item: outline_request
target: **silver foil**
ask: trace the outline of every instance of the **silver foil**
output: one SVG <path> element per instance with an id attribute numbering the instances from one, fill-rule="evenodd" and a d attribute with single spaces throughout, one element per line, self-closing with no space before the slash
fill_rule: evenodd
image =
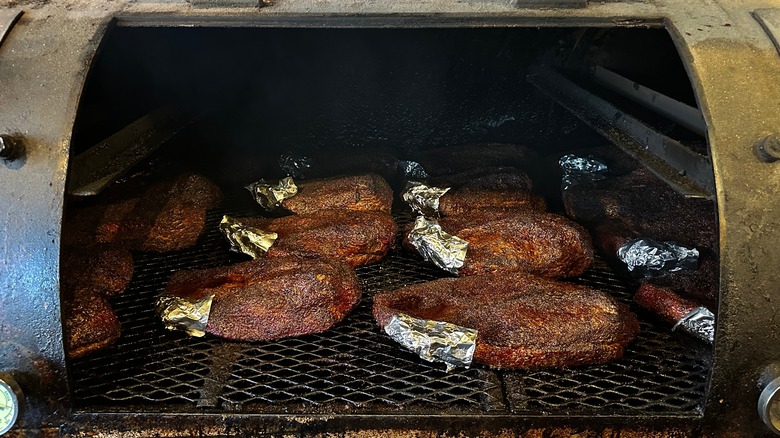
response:
<path id="1" fill-rule="evenodd" d="M 420 163 L 413 161 L 406 161 L 402 160 L 398 162 L 398 166 L 405 179 L 410 181 L 414 181 L 423 180 L 429 178 L 429 176 Z"/>
<path id="2" fill-rule="evenodd" d="M 477 330 L 460 326 L 446 322 L 420 319 L 404 314 L 399 314 L 393 316 L 383 329 L 394 340 L 406 348 L 416 353 L 423 359 L 430 362 L 445 362 L 448 372 L 457 367 L 469 368 L 471 364 L 476 345 L 477 335 Z"/>
<path id="3" fill-rule="evenodd" d="M 224 216 L 219 225 L 220 230 L 231 245 L 231 251 L 247 254 L 256 259 L 265 255 L 268 250 L 273 244 L 278 237 L 278 234 L 273 232 L 266 232 L 258 228 L 247 226 L 235 219 L 228 216 Z"/>
<path id="4" fill-rule="evenodd" d="M 169 295 L 163 295 L 158 298 L 155 308 L 157 314 L 162 320 L 165 327 L 169 330 L 177 330 L 186 332 L 189 336 L 200 337 L 205 336 L 205 331 L 208 321 L 214 294 L 210 294 L 199 300 L 195 300 Z"/>
<path id="5" fill-rule="evenodd" d="M 605 178 L 604 174 L 608 169 L 606 163 L 594 157 L 580 157 L 573 154 L 569 154 L 562 156 L 559 160 L 559 164 L 563 172 L 562 181 L 562 189 L 565 190 L 572 186 L 586 182 L 593 182 L 601 180 Z"/>
<path id="6" fill-rule="evenodd" d="M 439 210 L 438 212 L 440 198 L 451 189 L 449 188 L 430 187 L 424 184 L 415 182 L 410 184 L 402 194 L 403 200 L 408 203 L 414 212 L 429 217 L 439 217 Z"/>
<path id="7" fill-rule="evenodd" d="M 256 202 L 264 208 L 270 211 L 280 206 L 282 201 L 296 195 L 298 190 L 294 182 L 292 177 L 287 177 L 280 180 L 277 184 L 273 185 L 262 179 L 259 181 L 251 184 L 246 187 L 252 194 Z"/>
<path id="8" fill-rule="evenodd" d="M 617 252 L 619 259 L 625 263 L 629 271 L 635 271 L 647 277 L 657 276 L 686 269 L 697 269 L 699 253 L 696 248 L 688 248 L 672 242 L 658 242 L 651 239 L 638 239 L 629 242 L 620 247 Z"/>
<path id="9" fill-rule="evenodd" d="M 288 175 L 297 178 L 302 178 L 308 175 L 312 169 L 313 161 L 310 157 L 297 155 L 292 153 L 281 154 L 278 161 L 279 168 Z"/>
<path id="10" fill-rule="evenodd" d="M 457 268 L 463 267 L 468 247 L 468 242 L 458 237 L 446 233 L 436 221 L 429 220 L 422 216 L 418 216 L 412 229 L 408 237 L 411 244 L 422 256 L 426 261 L 430 261 L 440 268 L 453 274 L 458 274 Z"/>
<path id="11" fill-rule="evenodd" d="M 715 316 L 710 310 L 705 307 L 697 307 L 682 318 L 676 323 L 672 329 L 673 332 L 679 328 L 692 335 L 709 343 L 714 343 L 715 325 Z"/>

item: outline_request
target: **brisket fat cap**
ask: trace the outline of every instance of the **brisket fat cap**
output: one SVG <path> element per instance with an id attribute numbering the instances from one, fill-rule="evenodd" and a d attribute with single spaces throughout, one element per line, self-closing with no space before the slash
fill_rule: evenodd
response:
<path id="1" fill-rule="evenodd" d="M 448 322 L 478 330 L 474 360 L 494 367 L 513 368 L 565 367 L 586 364 L 601 364 L 621 358 L 626 347 L 639 331 L 638 322 L 625 305 L 618 302 L 605 293 L 585 287 L 520 273 L 442 279 L 402 288 L 374 296 L 373 316 L 383 328 L 395 314 L 403 313 L 417 318 Z"/>
<path id="2" fill-rule="evenodd" d="M 388 183 L 380 175 L 370 173 L 362 175 L 338 177 L 305 181 L 298 183 L 298 194 L 282 202 L 282 207 L 291 212 L 299 214 L 308 213 L 329 209 L 342 209 L 364 211 L 379 211 L 389 213 L 392 207 L 393 193 Z"/>
<path id="3" fill-rule="evenodd" d="M 268 258 L 293 255 L 302 256 L 321 256 L 340 260 L 354 268 L 377 262 L 386 256 L 394 242 L 397 231 L 397 227 L 392 216 L 386 213 L 370 211 L 356 211 L 333 209 L 312 213 L 292 215 L 274 219 L 254 218 L 236 218 L 242 224 L 278 234 L 277 239 L 267 253 Z"/>
<path id="4" fill-rule="evenodd" d="M 342 320 L 359 302 L 361 295 L 357 278 L 353 270 L 343 263 L 323 259 L 291 257 L 263 258 L 230 266 L 202 270 L 182 271 L 173 274 L 166 288 L 166 294 L 194 299 L 201 299 L 210 294 L 215 294 L 205 332 L 229 339 L 247 341 L 265 341 L 326 331 Z"/>

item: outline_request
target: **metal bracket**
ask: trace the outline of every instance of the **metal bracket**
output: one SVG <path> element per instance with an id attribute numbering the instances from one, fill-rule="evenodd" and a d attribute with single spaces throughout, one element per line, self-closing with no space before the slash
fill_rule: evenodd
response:
<path id="1" fill-rule="evenodd" d="M 757 22 L 761 25 L 772 41 L 779 54 L 780 54 L 780 8 L 768 8 L 766 9 L 759 9 L 754 11 L 752 15 Z"/>
<path id="2" fill-rule="evenodd" d="M 0 47 L 10 30 L 16 23 L 23 13 L 24 12 L 20 10 L 10 9 L 0 9 Z"/>
<path id="3" fill-rule="evenodd" d="M 537 87 L 617 146 L 636 159 L 675 190 L 686 197 L 712 199 L 714 192 L 714 178 L 709 158 L 694 152 L 682 144 L 654 130 L 636 118 L 626 113 L 600 97 L 581 87 L 550 68 L 541 68 L 527 78 L 530 82 Z"/>
<path id="4" fill-rule="evenodd" d="M 191 121 L 174 108 L 164 107 L 142 117 L 93 147 L 72 159 L 70 175 L 67 188 L 69 194 L 77 196 L 91 196 L 96 195 L 136 164 L 142 160 L 163 144 L 172 138 Z"/>

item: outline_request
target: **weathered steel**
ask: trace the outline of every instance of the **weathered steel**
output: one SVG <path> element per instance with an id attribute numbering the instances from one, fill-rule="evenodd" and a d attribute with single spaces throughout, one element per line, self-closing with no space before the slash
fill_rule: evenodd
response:
<path id="1" fill-rule="evenodd" d="M 780 54 L 780 8 L 768 8 L 766 9 L 759 9 L 753 12 L 754 17 L 762 26 L 774 44 L 779 54 Z"/>
<path id="2" fill-rule="evenodd" d="M 21 16 L 23 12 L 17 9 L 0 9 L 0 46 L 2 44 L 10 30 Z"/>

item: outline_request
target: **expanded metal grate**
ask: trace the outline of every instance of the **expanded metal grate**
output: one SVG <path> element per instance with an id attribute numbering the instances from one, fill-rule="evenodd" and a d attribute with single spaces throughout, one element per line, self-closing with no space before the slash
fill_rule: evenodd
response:
<path id="1" fill-rule="evenodd" d="M 194 338 L 164 329 L 153 312 L 154 301 L 162 291 L 171 273 L 183 269 L 214 267 L 246 260 L 244 256 L 231 252 L 216 226 L 224 213 L 239 216 L 261 213 L 244 194 L 226 199 L 222 208 L 208 214 L 207 229 L 196 247 L 175 253 L 161 254 L 135 253 L 135 274 L 129 290 L 111 301 L 122 325 L 122 338 L 112 347 L 71 363 L 72 386 L 75 402 L 80 409 L 100 409 L 162 411 L 177 405 L 179 410 L 199 412 L 204 410 L 247 413 L 358 412 L 403 415 L 407 413 L 487 413 L 512 415 L 561 413 L 589 415 L 698 415 L 703 402 L 710 357 L 708 347 L 653 323 L 652 317 L 630 303 L 635 284 L 617 274 L 605 263 L 599 260 L 589 272 L 574 281 L 604 290 L 631 306 L 640 318 L 642 331 L 637 340 L 631 344 L 622 360 L 610 364 L 562 370 L 514 371 L 492 370 L 479 364 L 447 373 L 442 364 L 430 364 L 398 346 L 378 328 L 371 314 L 372 294 L 442 277 L 446 274 L 421 262 L 417 257 L 398 247 L 381 263 L 357 270 L 365 296 L 358 308 L 335 328 L 324 333 L 261 343 L 232 342 L 213 337 Z M 396 215 L 400 226 L 412 219 L 409 213 Z"/>

